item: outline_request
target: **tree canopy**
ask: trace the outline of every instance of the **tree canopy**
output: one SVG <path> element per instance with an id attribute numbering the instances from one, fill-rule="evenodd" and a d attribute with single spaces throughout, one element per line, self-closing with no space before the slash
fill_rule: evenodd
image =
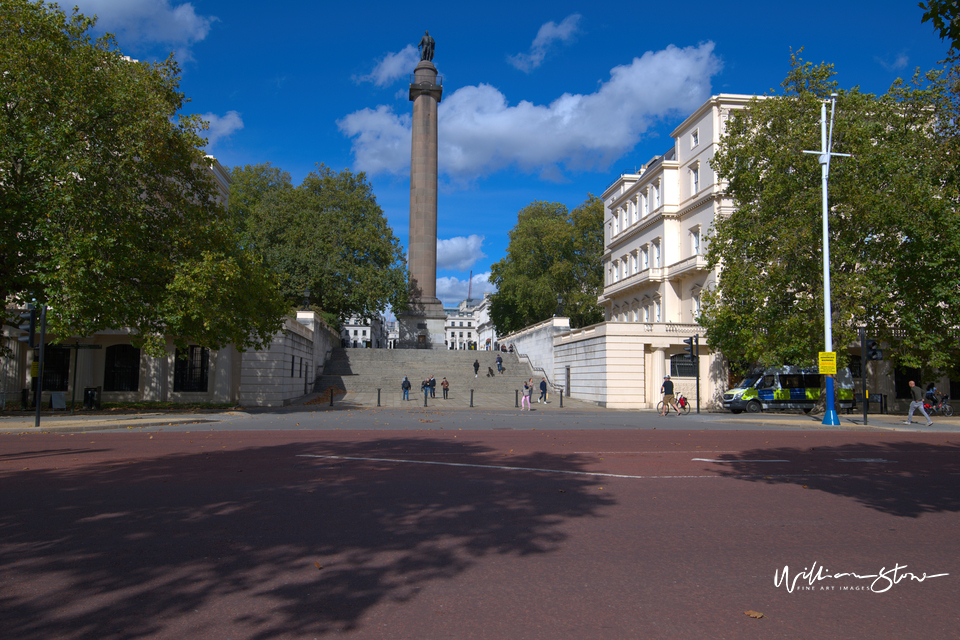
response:
<path id="1" fill-rule="evenodd" d="M 232 170 L 231 207 L 242 224 L 247 245 L 260 256 L 279 278 L 281 292 L 290 304 L 299 304 L 308 290 L 311 303 L 340 322 L 352 316 L 370 317 L 385 310 L 388 304 L 395 309 L 405 308 L 407 301 L 407 272 L 403 249 L 386 220 L 364 173 L 355 174 L 345 169 L 337 173 L 322 164 L 297 187 L 292 187 L 289 174 L 268 164 L 238 166 Z"/>
<path id="2" fill-rule="evenodd" d="M 219 201 L 210 170 L 212 160 L 203 156 L 203 120 L 179 113 L 186 99 L 179 89 L 179 69 L 173 57 L 156 64 L 134 61 L 122 55 L 111 35 L 93 39 L 89 33 L 95 22 L 74 11 L 69 17 L 56 6 L 29 0 L 5 0 L 0 22 L 0 208 L 0 300 L 22 304 L 33 299 L 49 305 L 50 330 L 59 336 L 86 335 L 108 328 L 132 328 L 151 354 L 162 353 L 164 335 L 218 349 L 229 342 L 241 349 L 263 345 L 279 327 L 284 307 L 269 272 L 240 246 L 235 224 Z"/>
<path id="3" fill-rule="evenodd" d="M 590 194 L 586 201 L 570 212 L 564 204 L 538 201 L 532 203 L 518 212 L 518 223 L 511 232 L 506 256 L 491 267 L 491 281 L 498 287 L 491 299 L 491 318 L 499 334 L 504 335 L 545 320 L 560 312 L 569 318 L 573 327 L 587 326 L 603 320 L 603 309 L 596 303 L 602 289 L 603 217 L 603 202 Z"/>
<path id="4" fill-rule="evenodd" d="M 956 157 L 945 143 L 948 91 L 937 73 L 916 76 L 909 82 L 897 81 L 885 95 L 877 96 L 837 86 L 832 65 L 806 63 L 795 54 L 781 94 L 758 99 L 730 119 L 713 164 L 738 208 L 729 218 L 716 221 L 708 251 L 709 264 L 723 266 L 716 289 L 706 294 L 702 318 L 711 346 L 723 352 L 733 363 L 812 364 L 823 347 L 822 206 L 821 169 L 816 156 L 802 151 L 820 149 L 820 108 L 832 93 L 838 93 L 832 151 L 852 155 L 831 160 L 829 178 L 829 214 L 833 343 L 841 362 L 846 361 L 846 345 L 856 343 L 859 327 L 893 347 L 885 351 L 896 365 L 950 371 L 960 362 L 957 335 L 960 324 L 960 218 L 957 214 Z"/>

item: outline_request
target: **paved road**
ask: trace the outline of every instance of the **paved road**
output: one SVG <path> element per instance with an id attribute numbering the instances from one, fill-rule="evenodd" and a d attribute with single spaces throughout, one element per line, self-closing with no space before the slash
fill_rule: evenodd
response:
<path id="1" fill-rule="evenodd" d="M 781 424 L 779 430 L 737 429 L 721 415 L 699 421 L 610 412 L 555 414 L 549 427 L 537 415 L 459 415 L 459 423 L 443 413 L 366 411 L 264 413 L 258 420 L 302 420 L 303 431 L 229 428 L 229 421 L 135 428 L 119 433 L 35 433 L 0 437 L 0 599 L 4 637 L 34 640 L 53 638 L 817 638 L 957 638 L 960 594 L 960 438 L 957 434 L 807 429 Z M 627 420 L 640 420 L 640 428 L 624 428 Z M 796 577 L 812 567 L 813 578 Z"/>
<path id="2" fill-rule="evenodd" d="M 453 429 L 661 429 L 672 430 L 701 429 L 744 430 L 791 429 L 945 433 L 960 432 L 960 416 L 949 418 L 935 417 L 933 426 L 927 427 L 922 420 L 911 425 L 903 425 L 903 415 L 870 415 L 865 426 L 861 415 L 843 414 L 837 427 L 821 425 L 821 418 L 800 413 L 733 414 L 720 412 L 661 417 L 654 411 L 609 410 L 585 403 L 566 401 L 562 408 L 554 397 L 548 404 L 533 404 L 532 411 L 522 412 L 505 404 L 489 408 L 472 408 L 444 403 L 442 399 L 430 400 L 428 408 L 422 407 L 422 399 L 402 408 L 374 406 L 338 401 L 332 408 L 326 401 L 291 406 L 280 409 L 242 410 L 219 412 L 61 413 L 45 413 L 37 430 L 33 414 L 0 415 L 0 434 L 13 433 L 160 429 L 178 431 L 203 429 L 218 430 Z"/>

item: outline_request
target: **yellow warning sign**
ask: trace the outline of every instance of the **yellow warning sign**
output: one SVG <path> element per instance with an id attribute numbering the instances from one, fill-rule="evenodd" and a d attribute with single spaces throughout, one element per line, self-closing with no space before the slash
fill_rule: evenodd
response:
<path id="1" fill-rule="evenodd" d="M 837 375 L 837 361 L 835 352 L 819 352 L 819 372 L 823 375 Z"/>
<path id="2" fill-rule="evenodd" d="M 31 372 L 30 374 L 33 379 L 39 377 L 39 361 L 33 361 L 31 364 Z"/>

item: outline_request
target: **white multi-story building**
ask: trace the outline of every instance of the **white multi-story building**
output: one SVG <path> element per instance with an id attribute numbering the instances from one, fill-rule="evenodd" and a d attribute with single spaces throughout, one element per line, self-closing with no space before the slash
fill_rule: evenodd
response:
<path id="1" fill-rule="evenodd" d="M 341 345 L 346 348 L 388 348 L 388 334 L 385 320 L 383 316 L 379 314 L 371 318 L 351 317 L 341 327 Z"/>
<path id="2" fill-rule="evenodd" d="M 479 349 L 484 350 L 494 350 L 498 343 L 497 334 L 493 323 L 490 316 L 490 311 L 491 293 L 485 293 L 483 298 L 474 309 L 474 316 L 476 323 Z"/>
<path id="3" fill-rule="evenodd" d="M 697 320 L 700 313 L 701 291 L 716 284 L 716 271 L 706 269 L 705 240 L 714 220 L 733 211 L 733 201 L 725 196 L 711 162 L 731 111 L 746 107 L 754 96 L 722 94 L 712 97 L 672 132 L 673 145 L 633 174 L 621 174 L 602 194 L 605 210 L 604 290 L 598 301 L 605 310 L 605 323 L 560 334 L 555 339 L 555 377 L 578 397 L 594 400 L 609 407 L 655 407 L 664 375 L 671 374 L 680 391 L 694 400 L 697 369 L 686 357 L 684 339 L 704 334 Z M 700 399 L 714 406 L 727 383 L 722 360 L 700 339 Z"/>
<path id="4" fill-rule="evenodd" d="M 477 318 L 475 312 L 477 306 L 482 301 L 475 299 L 467 299 L 462 301 L 455 307 L 444 308 L 446 315 L 445 332 L 446 336 L 445 343 L 448 349 L 454 350 L 477 349 L 479 339 Z"/>

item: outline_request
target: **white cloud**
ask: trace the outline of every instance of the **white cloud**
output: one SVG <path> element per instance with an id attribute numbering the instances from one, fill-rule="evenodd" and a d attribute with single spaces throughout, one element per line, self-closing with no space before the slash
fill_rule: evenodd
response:
<path id="1" fill-rule="evenodd" d="M 900 53 L 892 63 L 888 62 L 878 56 L 874 56 L 875 61 L 881 65 L 885 69 L 890 72 L 894 72 L 906 68 L 909 62 L 909 56 L 905 53 Z"/>
<path id="2" fill-rule="evenodd" d="M 355 167 L 372 175 L 383 173 L 401 173 L 405 167 L 409 166 L 411 150 L 411 114 L 397 116 L 390 107 L 382 105 L 373 110 L 368 108 L 352 113 L 337 121 L 339 129 L 350 137 L 355 137 L 352 147 L 355 158 Z"/>
<path id="3" fill-rule="evenodd" d="M 485 237 L 473 234 L 468 237 L 459 237 L 437 240 L 437 268 L 464 271 L 469 269 L 480 259 L 486 257 L 481 248 Z"/>
<path id="4" fill-rule="evenodd" d="M 237 111 L 230 110 L 223 117 L 212 113 L 201 114 L 201 118 L 208 122 L 208 129 L 205 133 L 207 138 L 207 149 L 211 148 L 221 139 L 229 136 L 236 131 L 243 129 L 244 125 L 241 117 Z"/>
<path id="5" fill-rule="evenodd" d="M 688 115 L 710 96 L 711 78 L 721 70 L 722 62 L 713 54 L 714 43 L 708 42 L 695 47 L 678 48 L 672 45 L 661 51 L 647 53 L 628 64 L 615 67 L 596 92 L 586 95 L 565 93 L 546 106 L 523 101 L 511 106 L 500 91 L 489 85 L 461 87 L 439 105 L 439 170 L 453 181 L 467 181 L 511 167 L 546 177 L 560 178 L 563 170 L 605 170 L 612 162 L 631 150 L 650 127 L 664 117 Z M 410 160 L 411 118 L 409 114 L 397 115 L 392 107 L 380 105 L 376 110 L 366 109 L 349 114 L 337 122 L 341 131 L 353 139 L 354 168 L 372 175 L 380 173 L 407 174 Z"/>
<path id="6" fill-rule="evenodd" d="M 463 280 L 453 277 L 437 278 L 436 289 L 437 297 L 441 299 L 445 305 L 452 306 L 467 298 L 468 291 L 474 299 L 481 299 L 484 293 L 494 293 L 496 289 L 493 284 L 489 282 L 490 272 L 473 275 L 472 288 L 470 286 L 470 280 Z"/>
<path id="7" fill-rule="evenodd" d="M 516 68 L 527 73 L 540 66 L 546 56 L 551 45 L 556 41 L 560 41 L 564 43 L 570 43 L 579 30 L 577 25 L 582 15 L 576 14 L 571 14 L 558 25 L 554 22 L 547 22 L 541 26 L 530 48 L 529 53 L 520 53 L 514 56 L 508 56 L 507 61 Z"/>
<path id="8" fill-rule="evenodd" d="M 178 60 L 191 60 L 190 45 L 207 38 L 212 23 L 219 20 L 215 16 L 199 16 L 190 2 L 174 5 L 168 0 L 73 0 L 85 15 L 98 15 L 97 28 L 115 34 L 123 43 L 133 45 L 169 44 L 177 48 Z"/>
<path id="9" fill-rule="evenodd" d="M 353 78 L 357 82 L 371 82 L 380 87 L 390 85 L 396 80 L 407 76 L 413 72 L 420 59 L 420 55 L 416 47 L 408 44 L 404 49 L 396 53 L 387 53 L 383 59 L 379 61 L 370 74 Z"/>

